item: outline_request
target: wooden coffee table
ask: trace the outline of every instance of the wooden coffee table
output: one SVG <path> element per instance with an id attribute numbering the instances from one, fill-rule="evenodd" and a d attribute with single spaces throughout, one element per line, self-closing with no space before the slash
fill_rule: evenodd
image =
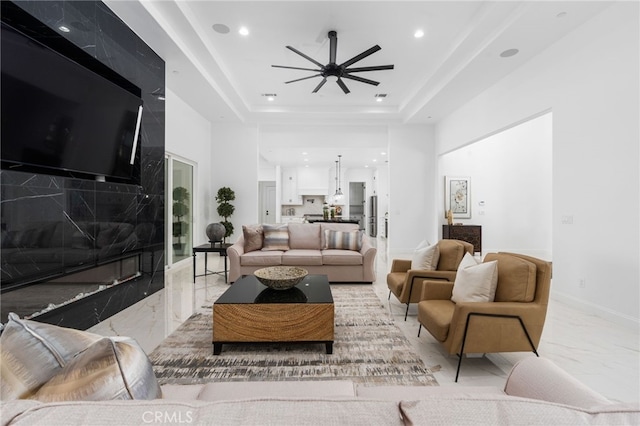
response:
<path id="1" fill-rule="evenodd" d="M 328 280 L 326 275 L 309 275 L 291 290 L 272 290 L 260 283 L 255 276 L 245 276 L 238 280 L 217 299 L 213 306 L 213 352 L 216 356 L 221 353 L 222 345 L 226 343 L 289 342 L 307 343 L 314 342 L 326 344 L 326 354 L 332 354 L 334 338 L 334 304 Z"/>

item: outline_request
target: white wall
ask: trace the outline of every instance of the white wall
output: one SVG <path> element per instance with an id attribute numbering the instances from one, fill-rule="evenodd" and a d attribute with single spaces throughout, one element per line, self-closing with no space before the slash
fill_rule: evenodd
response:
<path id="1" fill-rule="evenodd" d="M 640 273 L 639 142 L 640 138 L 639 65 L 639 4 L 635 2 L 617 2 L 439 123 L 436 129 L 438 153 L 444 153 L 547 110 L 553 110 L 553 256 L 554 268 L 552 293 L 612 319 L 637 326 L 640 318 Z M 572 224 L 562 224 L 563 217 L 572 219 Z M 584 289 L 578 284 L 584 280 Z"/>
<path id="2" fill-rule="evenodd" d="M 209 174 L 211 151 L 211 123 L 202 116 L 181 99 L 176 93 L 167 88 L 165 104 L 166 112 L 166 137 L 165 148 L 167 152 L 180 156 L 197 164 L 197 176 L 194 176 L 194 209 L 193 213 L 194 227 L 193 244 L 198 245 L 207 242 L 205 230 L 207 225 L 216 214 L 212 192 Z"/>
<path id="3" fill-rule="evenodd" d="M 516 252 L 551 260 L 552 236 L 552 114 L 548 113 L 517 126 L 442 156 L 439 161 L 439 199 L 444 201 L 444 176 L 469 176 L 471 193 L 471 219 L 455 219 L 462 224 L 482 225 L 482 253 L 501 251 Z M 438 208 L 440 223 L 444 225 L 444 202 L 440 202 Z"/>
<path id="4" fill-rule="evenodd" d="M 226 241 L 233 242 L 242 234 L 242 225 L 250 224 L 259 222 L 258 199 L 258 173 L 259 167 L 258 134 L 257 127 L 250 125 L 221 125 L 213 124 L 212 129 L 212 138 L 211 165 L 208 177 L 211 181 L 214 197 L 220 187 L 229 187 L 235 192 L 236 198 L 232 203 L 235 207 L 235 211 L 230 220 L 234 226 L 234 234 Z M 218 216 L 216 220 L 222 220 Z"/>
<path id="5" fill-rule="evenodd" d="M 425 125 L 405 125 L 403 126 L 390 126 L 388 135 L 389 145 L 388 151 L 389 159 L 389 226 L 388 251 L 392 256 L 412 251 L 425 238 L 431 241 L 437 241 L 438 237 L 435 198 L 435 180 L 437 173 L 433 127 Z"/>

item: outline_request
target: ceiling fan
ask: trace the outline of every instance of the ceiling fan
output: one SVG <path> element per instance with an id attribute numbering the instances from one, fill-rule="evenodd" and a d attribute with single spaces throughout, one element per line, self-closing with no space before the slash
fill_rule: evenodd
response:
<path id="1" fill-rule="evenodd" d="M 337 31 L 328 31 L 328 37 L 330 41 L 329 63 L 324 65 L 289 45 L 285 47 L 318 66 L 319 69 L 306 68 L 276 65 L 271 67 L 311 71 L 317 72 L 317 74 L 285 82 L 287 84 L 312 78 L 319 77 L 323 77 L 322 81 L 316 86 L 312 93 L 316 93 L 327 81 L 327 77 L 332 76 L 337 77 L 337 84 L 347 95 L 350 91 L 342 79 L 349 79 L 376 86 L 380 83 L 379 82 L 353 75 L 351 73 L 394 69 L 394 65 L 373 66 L 354 68 L 348 68 L 353 64 L 382 49 L 378 44 L 341 64 L 336 64 L 337 38 Z"/>

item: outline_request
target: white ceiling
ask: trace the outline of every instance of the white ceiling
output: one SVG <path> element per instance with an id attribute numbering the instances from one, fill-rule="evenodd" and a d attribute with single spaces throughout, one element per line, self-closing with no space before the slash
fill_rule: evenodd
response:
<path id="1" fill-rule="evenodd" d="M 212 122 L 276 125 L 281 123 L 352 125 L 360 126 L 415 123 L 433 124 L 607 7 L 607 1 L 299 1 L 130 1 L 106 0 L 107 4 L 166 61 L 168 87 Z M 329 49 L 327 33 L 330 29 L 338 32 L 337 62 L 341 63 L 377 44 L 383 48 L 353 66 L 394 65 L 396 69 L 356 74 L 380 82 L 378 87 L 350 80 L 344 80 L 352 93 L 345 95 L 335 82 L 329 81 L 315 94 L 311 93 L 321 78 L 315 78 L 289 84 L 283 82 L 315 74 L 308 71 L 273 68 L 272 64 L 308 68 L 317 66 L 284 47 L 292 46 L 323 64 L 328 63 Z M 321 146 L 261 146 L 261 154 L 269 162 L 294 164 L 299 161 L 300 150 L 319 150 L 317 161 L 325 164 L 341 152 L 347 167 L 358 167 L 344 152 L 344 145 L 339 142 L 337 148 L 325 143 Z M 386 146 L 358 147 L 359 158 L 376 157 Z M 224 24 L 231 30 L 222 35 L 211 28 L 215 24 Z M 519 49 L 518 55 L 505 58 L 499 56 L 506 49 Z M 248 28 L 250 34 L 244 37 L 237 32 L 242 25 Z M 275 101 L 269 102 L 262 94 L 277 93 Z M 388 94 L 383 102 L 376 102 L 375 94 Z M 413 33 L 418 29 L 424 30 L 424 37 L 417 39 Z"/>

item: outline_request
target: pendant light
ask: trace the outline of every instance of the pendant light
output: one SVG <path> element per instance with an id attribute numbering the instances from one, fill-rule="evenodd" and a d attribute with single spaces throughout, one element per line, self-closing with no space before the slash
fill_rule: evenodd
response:
<path id="1" fill-rule="evenodd" d="M 338 155 L 338 161 L 336 161 L 336 191 L 334 195 L 335 200 L 339 200 L 342 198 L 343 194 L 342 189 L 341 191 L 340 179 L 341 159 L 341 155 Z"/>

